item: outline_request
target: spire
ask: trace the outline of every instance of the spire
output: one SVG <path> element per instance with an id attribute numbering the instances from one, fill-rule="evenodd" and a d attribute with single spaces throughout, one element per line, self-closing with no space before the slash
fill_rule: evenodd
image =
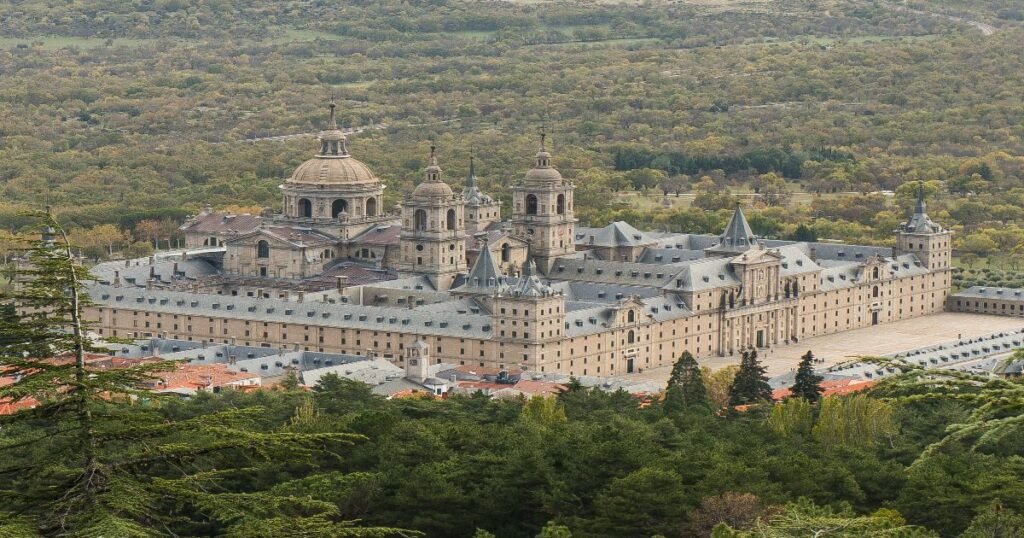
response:
<path id="1" fill-rule="evenodd" d="M 469 165 L 469 169 L 466 180 L 465 185 L 467 189 L 472 188 L 476 188 L 476 181 L 474 161 L 474 157 L 471 151 Z"/>
<path id="2" fill-rule="evenodd" d="M 915 210 L 915 214 L 925 214 L 926 206 L 924 199 L 924 192 L 923 181 L 918 181 L 917 198 L 917 202 Z"/>
<path id="3" fill-rule="evenodd" d="M 938 233 L 944 230 L 930 219 L 926 212 L 926 204 L 924 200 L 924 192 L 923 181 L 919 181 L 917 191 L 917 199 L 914 213 L 909 220 L 903 226 L 902 231 L 910 233 Z"/>
<path id="4" fill-rule="evenodd" d="M 436 155 L 436 146 L 432 144 L 430 147 L 429 163 L 426 169 L 426 181 L 431 182 L 439 182 L 440 180 L 441 172 Z"/>
<path id="5" fill-rule="evenodd" d="M 336 121 L 336 104 L 333 97 L 329 104 L 330 113 L 328 129 L 331 130 L 336 130 L 338 129 Z"/>
<path id="6" fill-rule="evenodd" d="M 728 253 L 738 253 L 743 252 L 758 244 L 757 238 L 753 233 L 748 223 L 742 210 L 741 204 L 737 201 L 735 210 L 725 230 L 721 235 L 719 244 L 709 250 Z"/>
<path id="7" fill-rule="evenodd" d="M 542 126 L 540 134 L 540 144 L 538 152 L 536 156 L 535 168 L 541 169 L 550 167 L 550 162 L 551 156 L 546 149 L 546 129 Z"/>
<path id="8" fill-rule="evenodd" d="M 505 278 L 500 269 L 500 267 L 493 257 L 487 244 L 487 233 L 476 234 L 479 244 L 480 253 L 473 266 L 467 275 L 465 285 L 467 287 L 475 288 L 496 289 L 502 288 L 505 284 Z"/>
<path id="9" fill-rule="evenodd" d="M 319 137 L 321 144 L 319 157 L 344 157 L 348 156 L 347 145 L 347 140 L 343 132 L 338 127 L 336 117 L 336 111 L 337 105 L 332 97 L 329 103 L 329 120 L 327 128 L 319 133 Z"/>

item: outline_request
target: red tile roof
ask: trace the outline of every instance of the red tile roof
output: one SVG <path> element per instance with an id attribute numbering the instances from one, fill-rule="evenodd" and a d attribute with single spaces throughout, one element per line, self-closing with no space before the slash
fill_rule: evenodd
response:
<path id="1" fill-rule="evenodd" d="M 876 381 L 853 379 L 841 379 L 824 381 L 820 384 L 824 390 L 821 396 L 826 396 L 848 394 L 865 390 L 875 385 Z M 772 396 L 775 401 L 784 399 L 792 395 L 790 388 L 782 388 L 773 391 Z"/>

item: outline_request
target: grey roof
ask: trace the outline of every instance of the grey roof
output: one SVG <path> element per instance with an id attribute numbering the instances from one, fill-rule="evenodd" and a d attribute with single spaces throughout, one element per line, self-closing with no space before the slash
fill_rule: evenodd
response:
<path id="1" fill-rule="evenodd" d="M 557 258 L 548 271 L 547 276 L 552 279 L 572 281 L 583 281 L 625 285 L 655 287 L 659 288 L 669 283 L 680 268 L 674 266 L 660 267 L 655 265 L 638 263 L 606 261 L 600 260 L 576 258 Z"/>
<path id="2" fill-rule="evenodd" d="M 121 286 L 129 287 L 134 286 L 145 287 L 146 283 L 151 277 L 158 282 L 163 283 L 186 280 L 194 280 L 219 274 L 218 268 L 210 260 L 195 258 L 182 259 L 180 253 L 172 256 L 155 256 L 152 265 L 146 258 L 106 262 L 95 266 L 90 270 L 100 283 L 115 284 L 115 279 L 119 279 Z"/>
<path id="3" fill-rule="evenodd" d="M 646 248 L 642 254 L 636 261 L 639 263 L 669 265 L 678 265 L 689 261 L 702 259 L 706 256 L 703 250 L 696 250 L 672 248 Z"/>
<path id="4" fill-rule="evenodd" d="M 675 279 L 666 285 L 666 289 L 675 289 L 683 291 L 699 291 L 728 286 L 737 286 L 741 284 L 731 269 L 731 260 L 727 258 L 708 258 L 692 262 L 686 265 L 675 275 Z"/>
<path id="5" fill-rule="evenodd" d="M 462 292 L 477 292 L 492 293 L 507 289 L 507 282 L 497 263 L 494 259 L 489 249 L 485 245 L 480 248 L 480 253 L 471 269 L 464 279 L 462 284 L 455 290 Z"/>
<path id="6" fill-rule="evenodd" d="M 511 287 L 512 296 L 534 298 L 550 296 L 554 291 L 551 287 L 543 283 L 536 275 L 537 271 L 536 264 L 533 258 L 529 257 L 523 266 L 523 271 L 515 285 Z"/>
<path id="7" fill-rule="evenodd" d="M 179 229 L 187 233 L 206 234 L 245 234 L 253 232 L 261 226 L 261 216 L 246 214 L 215 213 L 205 211 L 186 221 Z"/>
<path id="8" fill-rule="evenodd" d="M 292 302 L 251 297 L 201 294 L 163 290 L 151 290 L 94 285 L 88 290 L 96 305 L 115 308 L 134 309 L 172 314 L 217 317 L 228 317 L 244 320 L 315 324 L 319 326 L 387 331 L 391 327 L 406 332 L 429 335 L 444 335 L 488 339 L 492 336 L 490 316 L 485 313 L 481 314 L 450 312 L 440 319 L 435 312 L 427 312 L 401 307 L 356 305 L 343 302 L 326 303 L 318 301 Z"/>
<path id="9" fill-rule="evenodd" d="M 914 213 L 907 222 L 902 225 L 901 231 L 909 233 L 929 234 L 936 233 L 940 233 L 944 231 L 940 226 L 932 221 L 926 213 L 926 204 L 924 200 L 923 187 L 919 185 L 918 193 L 918 197 Z"/>
<path id="10" fill-rule="evenodd" d="M 494 203 L 493 198 L 481 192 L 477 185 L 477 178 L 475 174 L 475 168 L 474 159 L 471 155 L 469 169 L 462 194 L 466 204 L 470 206 L 489 205 Z"/>
<path id="11" fill-rule="evenodd" d="M 616 221 L 600 229 L 589 228 L 581 228 L 577 229 L 575 237 L 577 243 L 591 246 L 604 247 L 642 246 L 654 243 L 656 239 L 648 234 L 640 231 L 624 221 Z"/>
<path id="12" fill-rule="evenodd" d="M 719 238 L 719 244 L 709 248 L 711 252 L 736 253 L 743 252 L 758 244 L 757 238 L 753 233 L 742 211 L 741 205 L 737 203 L 736 208 L 725 230 Z"/>
<path id="13" fill-rule="evenodd" d="M 998 299 L 999 300 L 1020 302 L 1024 300 L 1024 290 L 1017 288 L 987 287 L 982 286 L 974 286 L 950 295 L 954 298 Z"/>
<path id="14" fill-rule="evenodd" d="M 798 248 L 809 256 L 813 248 L 815 260 L 864 261 L 874 256 L 885 257 L 891 256 L 893 250 L 888 247 L 867 246 L 836 243 L 816 242 L 798 242 L 775 240 L 759 240 L 767 246 L 777 248 L 789 246 Z"/>

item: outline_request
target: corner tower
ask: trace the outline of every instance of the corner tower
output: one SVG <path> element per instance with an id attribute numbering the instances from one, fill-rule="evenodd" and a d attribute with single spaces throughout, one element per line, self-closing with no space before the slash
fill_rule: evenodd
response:
<path id="1" fill-rule="evenodd" d="M 542 132 L 539 151 L 536 155 L 534 167 L 529 170 L 522 184 L 513 188 L 513 212 L 511 220 L 514 233 L 530 243 L 530 250 L 540 271 L 546 274 L 555 258 L 575 252 L 574 230 L 576 221 L 573 208 L 573 195 L 575 187 L 571 181 L 564 180 L 559 172 L 551 166 L 551 156 L 547 151 L 545 145 L 546 134 Z"/>
<path id="2" fill-rule="evenodd" d="M 923 183 L 919 183 L 917 200 L 914 212 L 910 219 L 896 230 L 897 244 L 895 251 L 896 255 L 911 254 L 917 256 L 924 265 L 931 271 L 950 271 L 951 255 L 951 233 L 932 221 L 926 213 L 926 204 L 924 200 Z"/>
<path id="3" fill-rule="evenodd" d="M 465 245 L 464 203 L 461 195 L 455 194 L 449 186 L 441 180 L 441 171 L 435 153 L 435 147 L 431 146 L 430 160 L 425 172 L 425 180 L 417 186 L 413 193 L 406 197 L 402 205 L 402 229 L 400 235 L 400 269 L 403 273 L 426 275 L 438 290 L 448 290 L 457 274 L 466 270 Z"/>

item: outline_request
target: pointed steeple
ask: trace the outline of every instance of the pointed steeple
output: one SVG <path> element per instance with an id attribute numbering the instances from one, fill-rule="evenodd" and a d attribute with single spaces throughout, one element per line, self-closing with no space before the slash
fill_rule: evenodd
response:
<path id="1" fill-rule="evenodd" d="M 470 158 L 469 169 L 466 180 L 465 184 L 467 188 L 471 188 L 476 189 L 477 187 L 476 183 L 477 179 L 475 174 L 475 170 L 474 157 L 471 152 Z"/>
<path id="2" fill-rule="evenodd" d="M 757 238 L 753 233 L 742 210 L 741 204 L 737 202 L 735 210 L 724 232 L 721 234 L 719 244 L 710 250 L 727 253 L 738 253 L 743 252 L 758 244 Z"/>
<path id="3" fill-rule="evenodd" d="M 522 297 L 543 297 L 551 295 L 553 291 L 550 286 L 544 285 L 536 275 L 537 269 L 533 256 L 528 256 L 526 261 L 523 265 L 523 270 L 518 283 L 514 290 L 514 295 Z"/>
<path id="4" fill-rule="evenodd" d="M 918 182 L 917 195 L 917 199 L 914 213 L 911 217 L 903 226 L 902 231 L 912 233 L 938 233 L 943 231 L 942 227 L 932 221 L 926 212 L 926 204 L 924 198 L 924 191 L 923 182 Z"/>
<path id="5" fill-rule="evenodd" d="M 507 286 L 505 277 L 502 273 L 498 264 L 492 255 L 486 241 L 487 233 L 481 233 L 476 236 L 480 244 L 480 253 L 473 266 L 466 276 L 464 287 L 471 288 L 493 290 L 498 290 Z"/>

